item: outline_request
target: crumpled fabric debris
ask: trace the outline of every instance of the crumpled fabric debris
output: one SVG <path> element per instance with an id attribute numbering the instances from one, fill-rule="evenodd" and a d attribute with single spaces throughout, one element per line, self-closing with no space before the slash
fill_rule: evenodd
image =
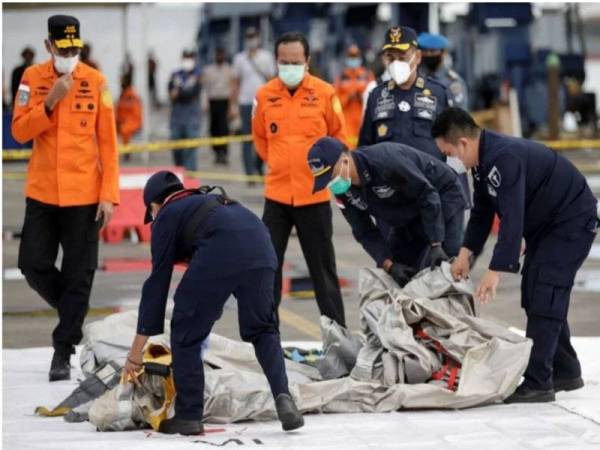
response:
<path id="1" fill-rule="evenodd" d="M 514 391 L 527 365 L 532 342 L 491 321 L 474 316 L 475 310 L 469 284 L 452 282 L 447 263 L 432 271 L 424 270 L 401 290 L 389 276 L 379 269 L 362 269 L 359 278 L 361 339 L 322 319 L 325 361 L 330 365 L 321 373 L 314 367 L 286 359 L 291 394 L 302 412 L 386 412 L 406 408 L 463 408 L 488 404 L 501 400 Z M 205 365 L 205 402 L 204 421 L 210 423 L 226 423 L 247 420 L 271 420 L 276 418 L 274 403 L 266 380 L 257 362 L 251 345 L 211 334 L 203 354 Z M 86 330 L 86 346 L 81 362 L 92 371 L 95 364 L 124 358 L 135 331 L 135 312 L 126 312 L 92 324 Z M 115 411 L 98 409 L 102 414 L 89 415 L 93 424 L 102 423 L 114 429 L 145 426 L 134 408 L 129 421 Z M 168 343 L 168 335 L 160 335 L 156 340 Z M 110 393 L 113 404 L 118 397 L 114 388 Z M 447 363 L 450 369 L 440 373 Z"/>

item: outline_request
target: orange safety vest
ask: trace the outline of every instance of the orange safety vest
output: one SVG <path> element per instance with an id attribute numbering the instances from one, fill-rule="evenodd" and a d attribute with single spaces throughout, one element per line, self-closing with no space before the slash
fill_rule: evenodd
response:
<path id="1" fill-rule="evenodd" d="M 142 117 L 142 103 L 140 98 L 133 86 L 128 86 L 122 93 L 118 101 L 116 115 L 118 133 L 122 140 L 123 144 L 127 145 L 133 135 L 139 131 L 142 127 L 143 120 Z"/>
<path id="2" fill-rule="evenodd" d="M 345 123 L 340 102 L 332 85 L 307 73 L 293 96 L 279 78 L 275 78 L 261 87 L 256 95 L 253 108 L 252 131 L 257 152 L 268 167 L 265 184 L 265 195 L 268 199 L 289 205 L 298 206 L 314 204 L 328 201 L 330 197 L 328 188 L 313 194 L 314 179 L 308 164 L 308 153 L 312 146 L 320 137 L 331 136 L 346 143 Z"/>
<path id="3" fill-rule="evenodd" d="M 74 81 L 70 92 L 57 103 L 49 117 L 46 113 L 44 101 L 58 77 L 51 59 L 45 63 L 31 66 L 24 71 L 15 103 L 12 130 L 13 135 L 17 141 L 23 143 L 33 139 L 33 151 L 29 162 L 26 187 L 26 196 L 44 203 L 63 207 L 93 204 L 103 201 L 108 201 L 119 204 L 118 165 L 117 142 L 112 98 L 105 78 L 100 72 L 79 62 L 72 74 Z"/>
<path id="4" fill-rule="evenodd" d="M 347 127 L 348 136 L 357 140 L 362 120 L 363 102 L 362 96 L 369 82 L 375 79 L 373 73 L 364 67 L 346 68 L 336 80 L 335 85 L 336 92 L 341 102 Z"/>

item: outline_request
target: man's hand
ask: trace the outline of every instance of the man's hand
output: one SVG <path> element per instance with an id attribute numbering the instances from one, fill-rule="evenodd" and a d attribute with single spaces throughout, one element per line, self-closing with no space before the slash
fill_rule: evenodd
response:
<path id="1" fill-rule="evenodd" d="M 233 120 L 237 119 L 240 116 L 239 107 L 237 104 L 231 104 L 229 108 L 228 115 L 228 120 Z"/>
<path id="2" fill-rule="evenodd" d="M 127 359 L 123 371 L 123 381 L 125 382 L 129 379 L 135 383 L 139 387 L 141 386 L 138 377 L 137 373 L 142 367 L 142 354 L 134 356 L 130 352 L 127 357 Z"/>
<path id="3" fill-rule="evenodd" d="M 389 274 L 400 287 L 404 287 L 408 283 L 415 272 L 413 268 L 407 266 L 400 263 L 394 263 L 389 269 Z"/>
<path id="4" fill-rule="evenodd" d="M 108 201 L 100 201 L 98 205 L 95 220 L 97 221 L 102 219 L 102 226 L 99 228 L 104 228 L 109 222 L 113 215 L 114 209 L 112 202 Z"/>
<path id="5" fill-rule="evenodd" d="M 453 262 L 451 266 L 451 272 L 453 277 L 455 281 L 459 281 L 465 278 L 468 278 L 470 270 L 470 257 L 472 253 L 468 248 L 462 247 L 458 255 Z"/>
<path id="6" fill-rule="evenodd" d="M 421 268 L 429 266 L 430 271 L 434 269 L 442 263 L 442 261 L 448 261 L 448 256 L 444 250 L 439 242 L 431 244 L 421 264 Z"/>
<path id="7" fill-rule="evenodd" d="M 477 288 L 475 292 L 475 298 L 478 299 L 481 304 L 485 304 L 496 297 L 496 291 L 499 281 L 499 273 L 488 269 L 484 275 Z"/>
<path id="8" fill-rule="evenodd" d="M 126 382 L 128 375 L 137 386 L 141 386 L 137 377 L 137 372 L 142 368 L 143 358 L 143 350 L 148 340 L 148 336 L 137 334 L 136 335 L 133 342 L 127 357 L 126 363 L 123 370 L 123 382 Z"/>
<path id="9" fill-rule="evenodd" d="M 47 96 L 45 100 L 45 105 L 48 110 L 53 110 L 57 103 L 66 96 L 73 85 L 73 79 L 71 74 L 65 74 L 58 78 L 54 83 Z"/>

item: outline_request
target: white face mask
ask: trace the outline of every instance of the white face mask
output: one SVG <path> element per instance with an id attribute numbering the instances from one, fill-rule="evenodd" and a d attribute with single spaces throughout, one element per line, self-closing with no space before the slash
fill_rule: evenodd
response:
<path id="1" fill-rule="evenodd" d="M 184 58 L 182 61 L 182 69 L 186 71 L 190 71 L 194 69 L 195 67 L 195 60 L 192 58 Z"/>
<path id="2" fill-rule="evenodd" d="M 245 43 L 247 48 L 251 50 L 255 50 L 256 49 L 259 47 L 260 41 L 258 37 L 252 37 L 254 38 L 250 38 L 246 39 Z"/>
<path id="3" fill-rule="evenodd" d="M 466 173 L 467 171 L 466 167 L 460 159 L 456 157 L 448 156 L 446 162 L 449 166 L 459 174 Z"/>
<path id="4" fill-rule="evenodd" d="M 414 54 L 408 62 L 404 61 L 394 60 L 387 66 L 387 70 L 390 76 L 395 82 L 396 84 L 401 85 L 405 83 L 409 78 L 415 69 L 411 69 L 410 64 L 414 58 Z"/>
<path id="5" fill-rule="evenodd" d="M 305 75 L 305 65 L 295 64 L 278 64 L 278 75 L 282 82 L 289 88 L 294 88 L 298 86 L 302 81 Z"/>
<path id="6" fill-rule="evenodd" d="M 54 57 L 54 66 L 57 72 L 61 74 L 68 74 L 72 73 L 76 66 L 79 61 L 79 54 L 71 57 L 62 57 L 57 55 L 53 55 Z"/>

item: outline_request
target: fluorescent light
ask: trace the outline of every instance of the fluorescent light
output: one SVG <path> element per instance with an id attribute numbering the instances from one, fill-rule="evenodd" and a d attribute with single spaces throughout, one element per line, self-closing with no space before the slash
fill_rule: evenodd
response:
<path id="1" fill-rule="evenodd" d="M 486 27 L 491 28 L 509 28 L 517 26 L 517 21 L 513 18 L 506 17 L 508 18 L 491 18 L 485 19 L 485 23 Z"/>

